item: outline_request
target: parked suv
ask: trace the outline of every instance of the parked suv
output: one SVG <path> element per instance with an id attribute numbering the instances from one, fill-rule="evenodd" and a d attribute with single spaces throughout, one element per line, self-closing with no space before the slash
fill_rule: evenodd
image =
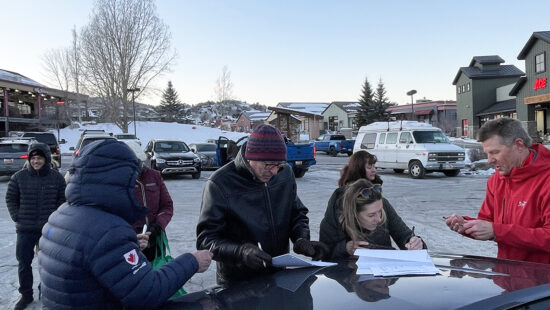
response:
<path id="1" fill-rule="evenodd" d="M 201 161 L 199 157 L 191 151 L 185 142 L 178 140 L 167 140 L 153 139 L 146 145 L 145 152 L 148 158 L 147 162 L 148 162 L 151 168 L 160 171 L 162 175 L 173 174 L 191 174 L 194 179 L 200 178 L 201 170 Z"/>
<path id="2" fill-rule="evenodd" d="M 32 137 L 39 142 L 47 144 L 50 148 L 52 160 L 52 164 L 57 168 L 61 168 L 61 154 L 59 144 L 64 144 L 65 140 L 58 141 L 56 135 L 50 132 L 24 132 L 22 137 Z"/>
<path id="3" fill-rule="evenodd" d="M 114 134 L 114 137 L 119 140 L 127 140 L 133 141 L 140 145 L 141 145 L 141 140 L 134 135 L 135 134 L 127 133 L 117 133 L 119 134 Z"/>
<path id="4" fill-rule="evenodd" d="M 103 130 L 85 130 L 81 135 L 81 136 L 75 147 L 70 147 L 69 149 L 74 152 L 73 156 L 74 154 L 76 156 L 84 146 L 95 141 L 100 140 L 111 139 L 115 139 L 112 135 L 107 133 Z"/>
<path id="5" fill-rule="evenodd" d="M 37 142 L 34 138 L 30 137 L 23 138 L 21 137 L 13 137 L 9 138 L 0 138 L 0 175 L 4 176 L 11 175 L 16 172 L 23 168 L 28 158 L 28 149 L 30 144 Z"/>

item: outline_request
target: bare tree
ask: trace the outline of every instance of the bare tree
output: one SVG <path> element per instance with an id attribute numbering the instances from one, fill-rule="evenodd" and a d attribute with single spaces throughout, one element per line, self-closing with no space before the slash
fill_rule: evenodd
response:
<path id="1" fill-rule="evenodd" d="M 229 69 L 225 65 L 222 70 L 222 72 L 221 76 L 217 79 L 216 84 L 215 90 L 218 100 L 219 103 L 223 103 L 227 101 L 232 100 L 232 91 L 233 85 L 231 81 L 231 72 L 227 70 Z"/>
<path id="2" fill-rule="evenodd" d="M 70 57 L 70 66 L 73 85 L 76 93 L 76 102 L 78 114 L 78 121 L 81 122 L 82 120 L 81 106 L 80 97 L 80 78 L 82 74 L 81 63 L 81 58 L 80 41 L 79 43 L 76 27 L 73 27 L 72 34 L 73 39 Z M 85 112 L 86 117 L 89 117 L 88 110 L 87 102 L 86 101 Z"/>
<path id="3" fill-rule="evenodd" d="M 71 84 L 71 67 L 70 54 L 68 49 L 64 48 L 60 48 L 56 49 L 51 49 L 45 53 L 42 59 L 42 64 L 45 74 L 46 79 L 55 85 L 60 89 L 64 91 L 68 91 Z"/>
<path id="4" fill-rule="evenodd" d="M 157 15 L 154 3 L 150 0 L 98 0 L 92 14 L 90 23 L 83 30 L 81 35 L 82 57 L 82 64 L 85 70 L 87 87 L 89 92 L 106 100 L 111 106 L 112 120 L 126 133 L 128 129 L 132 106 L 128 89 L 139 88 L 140 92 L 135 93 L 137 99 L 146 90 L 153 79 L 162 73 L 167 71 L 175 58 L 177 53 L 170 53 L 170 34 L 168 28 Z M 122 106 L 121 113 L 115 107 Z"/>

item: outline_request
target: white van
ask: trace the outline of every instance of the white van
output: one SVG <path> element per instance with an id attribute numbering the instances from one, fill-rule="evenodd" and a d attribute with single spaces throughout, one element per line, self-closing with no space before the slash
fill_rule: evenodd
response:
<path id="1" fill-rule="evenodd" d="M 372 154 L 377 156 L 376 168 L 392 169 L 397 173 L 401 173 L 408 168 L 411 178 L 423 178 L 426 173 L 437 171 L 442 172 L 447 176 L 457 176 L 461 169 L 465 167 L 465 150 L 458 146 L 451 144 L 443 132 L 438 128 L 426 123 L 411 121 L 394 121 L 392 122 L 377 122 L 361 127 L 357 136 L 353 152 L 365 150 Z"/>

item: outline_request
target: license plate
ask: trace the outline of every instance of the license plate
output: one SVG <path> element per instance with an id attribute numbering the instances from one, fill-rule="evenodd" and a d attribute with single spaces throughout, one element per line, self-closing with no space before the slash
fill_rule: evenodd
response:
<path id="1" fill-rule="evenodd" d="M 4 159 L 4 164 L 12 164 L 13 163 L 13 159 Z"/>
<path id="2" fill-rule="evenodd" d="M 302 161 L 297 161 L 296 160 L 295 165 L 302 165 Z"/>

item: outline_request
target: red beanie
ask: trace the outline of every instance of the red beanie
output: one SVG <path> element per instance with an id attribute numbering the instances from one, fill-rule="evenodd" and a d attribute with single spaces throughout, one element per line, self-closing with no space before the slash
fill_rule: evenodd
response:
<path id="1" fill-rule="evenodd" d="M 244 159 L 258 161 L 286 161 L 286 145 L 282 136 L 278 129 L 270 125 L 260 125 L 255 127 L 247 141 L 244 155 Z"/>

